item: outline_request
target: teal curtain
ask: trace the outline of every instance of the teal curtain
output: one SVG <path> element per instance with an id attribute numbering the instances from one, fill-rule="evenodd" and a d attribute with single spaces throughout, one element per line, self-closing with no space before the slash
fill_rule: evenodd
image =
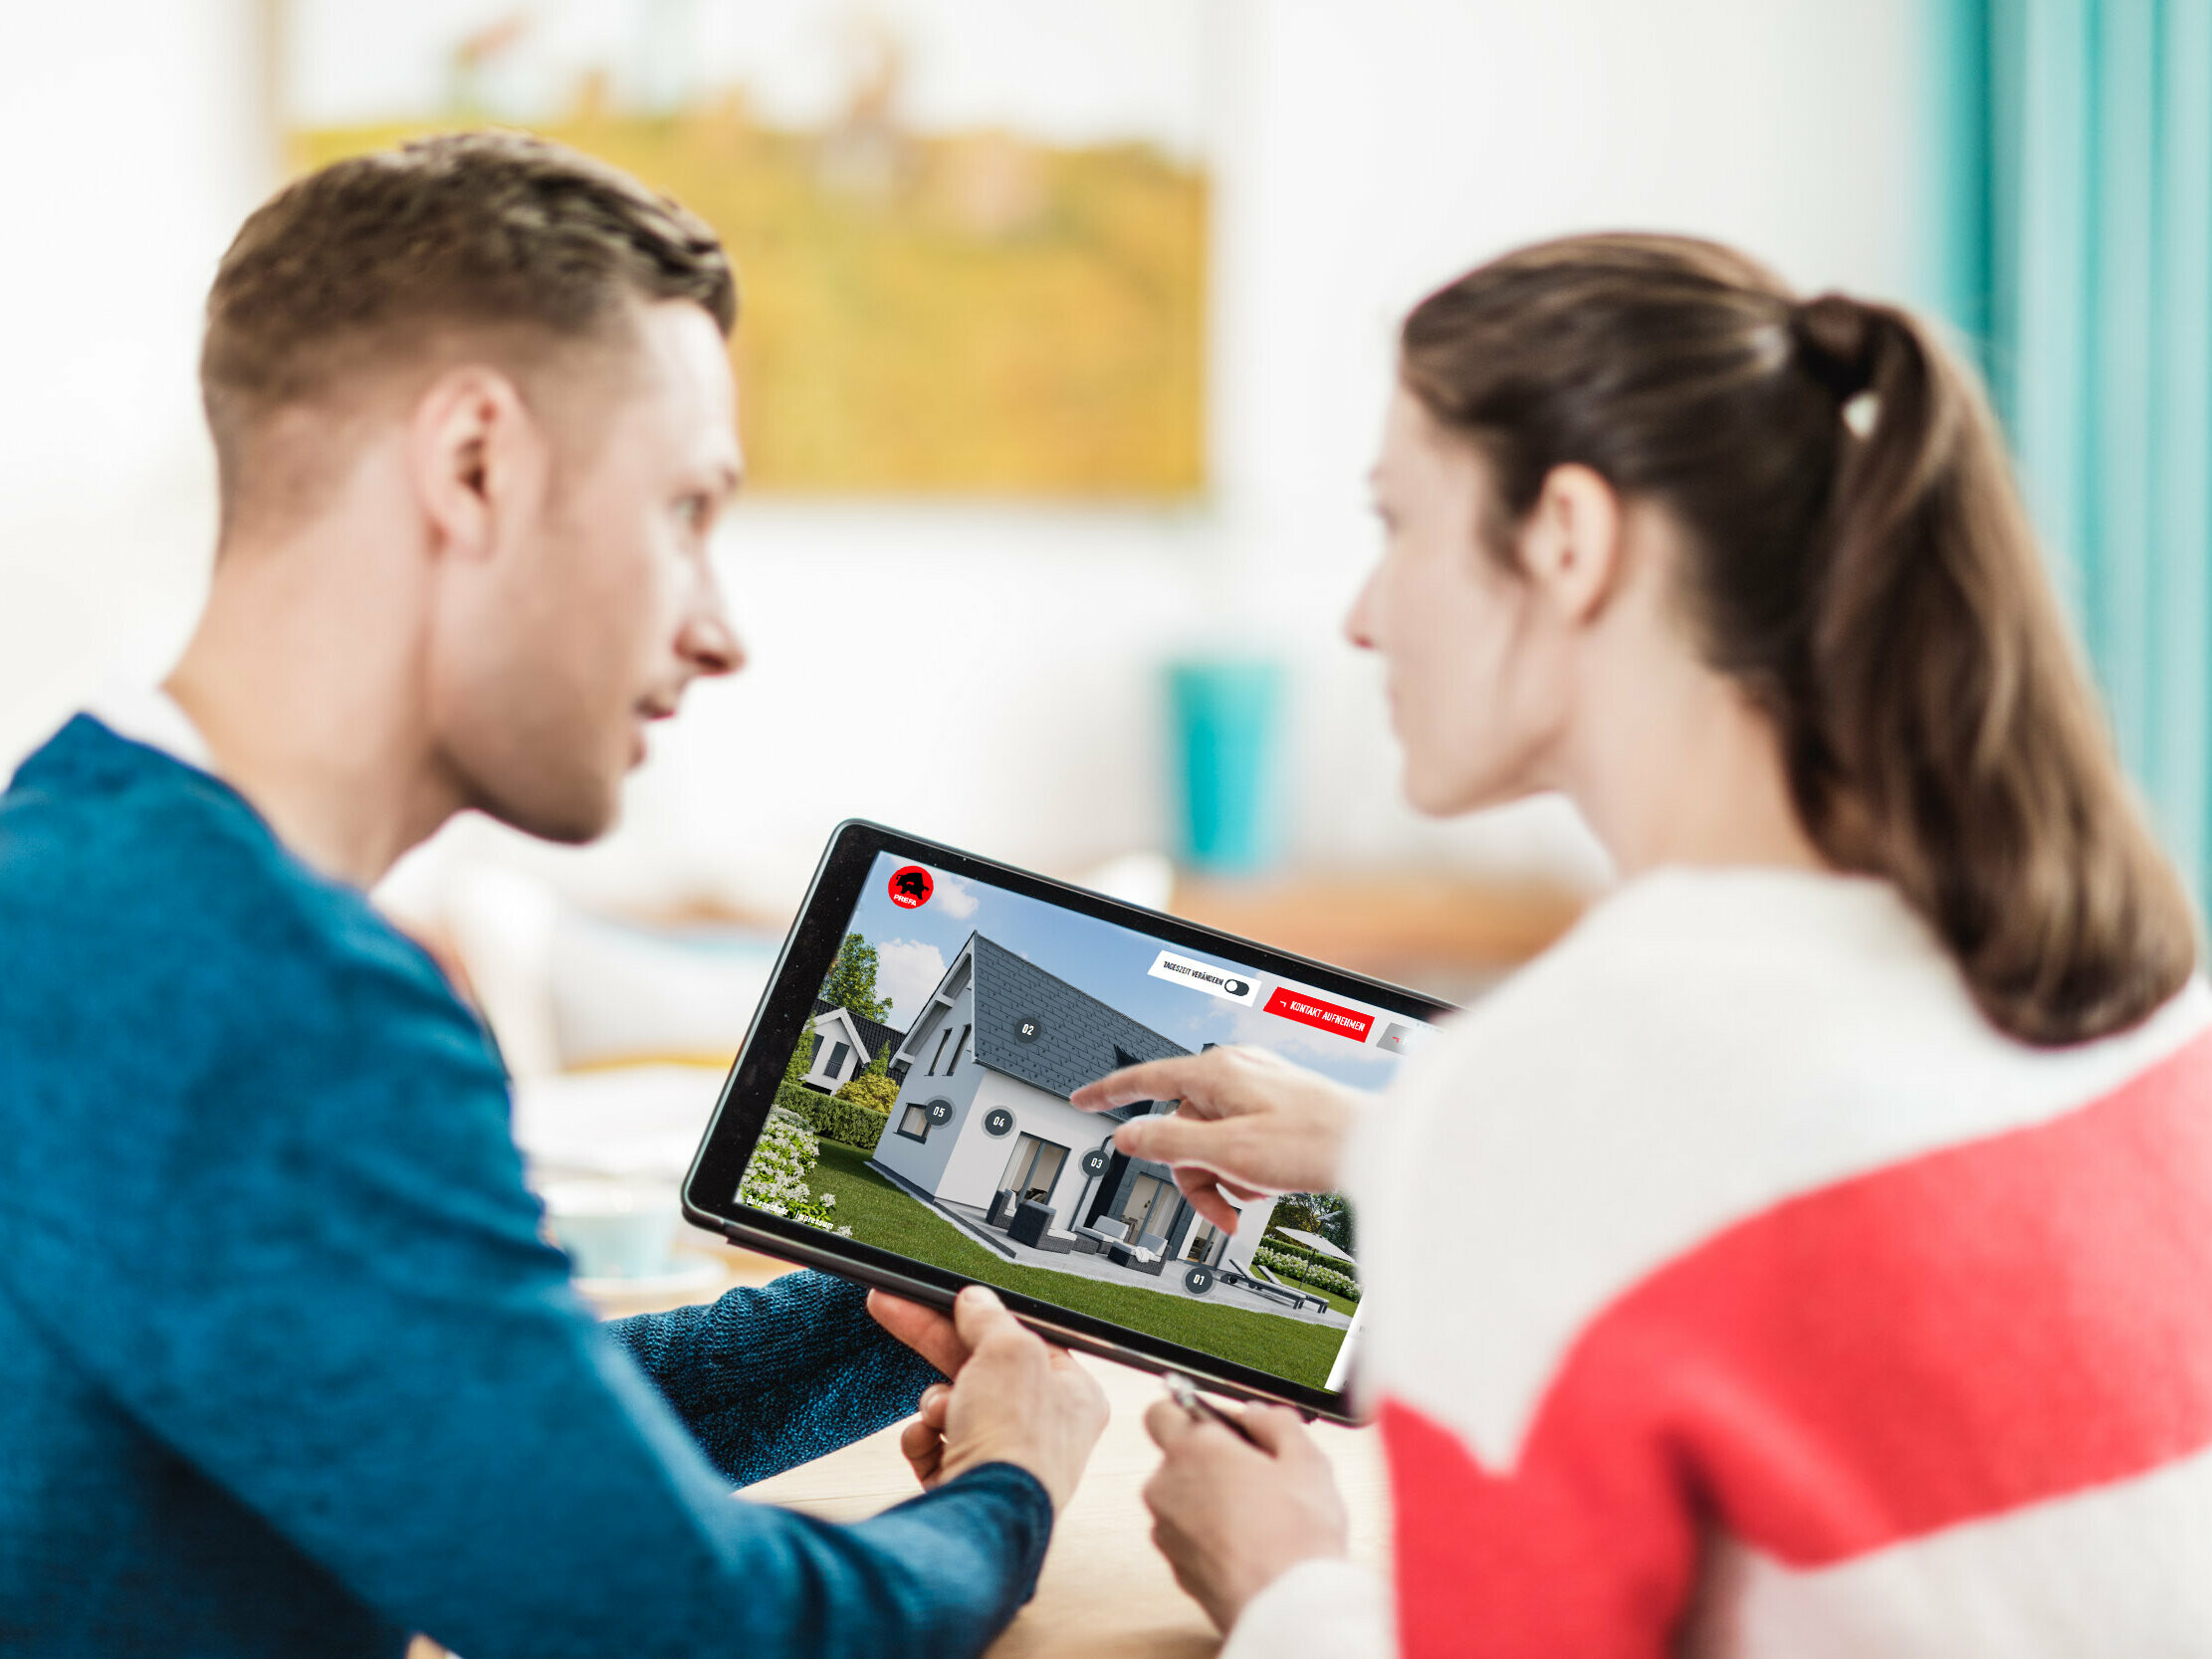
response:
<path id="1" fill-rule="evenodd" d="M 2011 439 L 2026 494 L 2094 660 L 2124 759 L 2200 897 L 2212 891 L 2212 0 L 1933 0 L 1938 133 L 1944 153 L 1936 201 L 1940 304 L 1980 357 Z"/>

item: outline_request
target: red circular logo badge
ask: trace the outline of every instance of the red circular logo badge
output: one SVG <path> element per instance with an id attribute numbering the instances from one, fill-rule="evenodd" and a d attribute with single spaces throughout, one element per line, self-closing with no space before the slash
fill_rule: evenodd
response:
<path id="1" fill-rule="evenodd" d="M 889 883 L 889 895 L 893 903 L 903 908 L 917 908 L 928 902 L 934 890 L 934 882 L 929 872 L 919 865 L 908 865 L 895 872 Z"/>

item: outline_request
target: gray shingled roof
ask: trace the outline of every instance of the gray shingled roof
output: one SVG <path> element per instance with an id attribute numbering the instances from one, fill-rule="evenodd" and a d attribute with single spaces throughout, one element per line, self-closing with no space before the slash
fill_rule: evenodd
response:
<path id="1" fill-rule="evenodd" d="M 1061 1097 L 1124 1066 L 1152 1060 L 1186 1056 L 1190 1051 L 980 934 L 973 935 L 976 1026 L 974 1045 L 977 1058 L 984 1065 Z M 1027 1044 L 1016 1040 L 1015 1028 L 1022 1020 L 1036 1020 L 1042 1031 Z M 1124 1120 L 1138 1109 L 1120 1109 L 1107 1116 Z"/>
<path id="2" fill-rule="evenodd" d="M 855 1014 L 848 1009 L 846 1013 L 857 1029 L 864 1043 L 863 1065 L 872 1061 L 880 1046 L 888 1042 L 891 1055 L 895 1057 L 904 1041 L 905 1032 Z M 817 998 L 811 1019 L 842 1005 Z"/>

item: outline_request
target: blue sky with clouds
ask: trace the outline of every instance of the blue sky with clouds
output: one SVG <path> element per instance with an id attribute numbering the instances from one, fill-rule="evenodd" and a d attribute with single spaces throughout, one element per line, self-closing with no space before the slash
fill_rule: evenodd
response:
<path id="1" fill-rule="evenodd" d="M 885 854 L 877 859 L 847 930 L 862 933 L 879 952 L 878 992 L 894 999 L 889 1024 L 904 1029 L 975 931 L 1195 1052 L 1207 1042 L 1254 1043 L 1357 1088 L 1378 1089 L 1387 1084 L 1399 1060 L 1333 1034 L 1227 1001 L 1202 990 L 1150 975 L 1163 941 L 1115 925 L 931 869 L 935 889 L 928 903 L 916 909 L 901 908 L 889 899 L 890 877 L 908 861 Z M 1276 981 L 1229 957 L 1172 947 L 1181 954 L 1247 974 L 1259 982 L 1259 1004 Z M 1351 998 L 1331 997 L 1338 1005 L 1362 1006 Z"/>

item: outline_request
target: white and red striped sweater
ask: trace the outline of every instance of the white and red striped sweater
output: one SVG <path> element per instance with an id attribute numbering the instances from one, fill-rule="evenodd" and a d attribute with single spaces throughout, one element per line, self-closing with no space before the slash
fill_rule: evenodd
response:
<path id="1" fill-rule="evenodd" d="M 1957 1657 L 2212 1656 L 2212 994 L 2196 980 L 2134 1032 L 2063 1051 L 2036 1050 L 2001 1037 L 1978 1015 L 1947 955 L 1887 885 L 1875 881 L 1770 871 L 1668 872 L 1638 880 L 1428 1047 L 1354 1140 L 1349 1167 L 1369 1288 L 1362 1384 L 1381 1412 L 1396 1508 L 1396 1595 L 1339 1562 L 1306 1562 L 1252 1600 L 1225 1651 L 1237 1657 L 1384 1653 L 1408 1654 L 1646 1659 L 1661 1654 Z"/>

